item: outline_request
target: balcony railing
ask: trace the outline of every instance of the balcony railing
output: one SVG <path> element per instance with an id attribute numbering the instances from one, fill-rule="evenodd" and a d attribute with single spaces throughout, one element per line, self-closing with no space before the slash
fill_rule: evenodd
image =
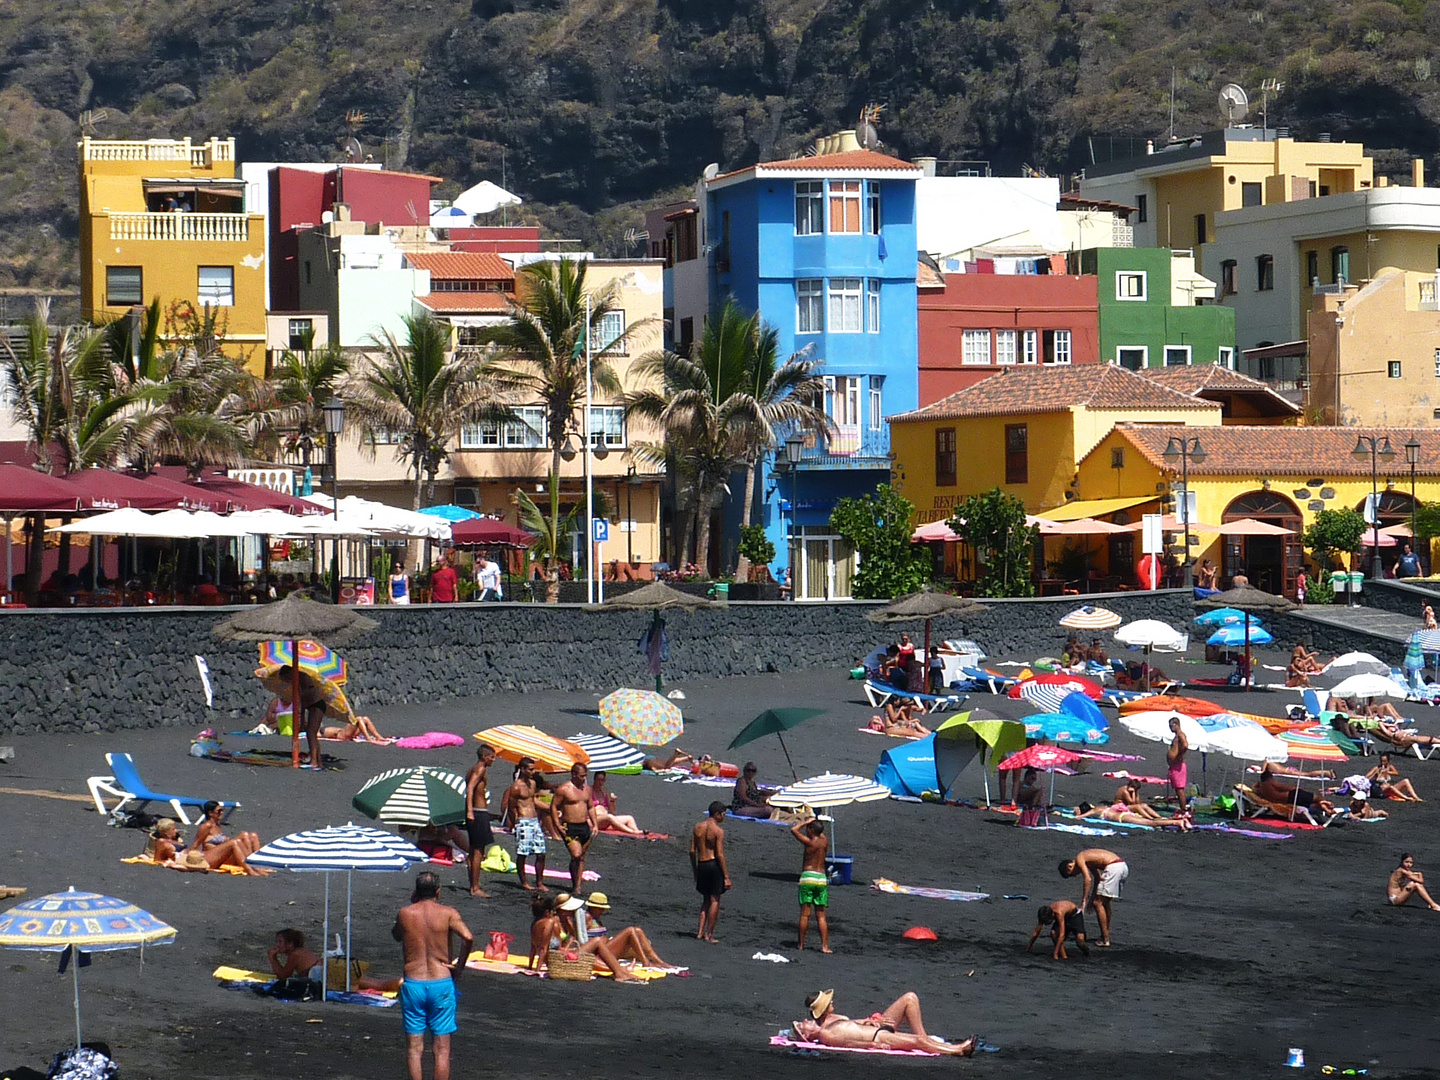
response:
<path id="1" fill-rule="evenodd" d="M 1419 280 L 1419 309 L 1423 311 L 1435 311 L 1440 310 L 1440 303 L 1437 303 L 1437 282 L 1440 282 L 1440 272 L 1433 278 Z"/>
<path id="2" fill-rule="evenodd" d="M 210 242 L 248 242 L 250 238 L 250 216 L 245 214 L 172 212 L 153 213 L 110 213 L 110 239 L 117 241 L 187 241 Z"/>
<path id="3" fill-rule="evenodd" d="M 81 161 L 186 162 L 193 168 L 210 168 L 215 162 L 235 160 L 234 140 L 212 138 L 201 144 L 193 144 L 189 138 L 181 140 L 158 139 L 148 140 L 93 140 L 87 137 L 80 142 Z"/>

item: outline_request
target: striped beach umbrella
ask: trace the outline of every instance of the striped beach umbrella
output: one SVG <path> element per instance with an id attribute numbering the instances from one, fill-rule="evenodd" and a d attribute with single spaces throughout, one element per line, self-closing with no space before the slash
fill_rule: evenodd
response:
<path id="1" fill-rule="evenodd" d="M 1088 698 L 1090 694 L 1087 686 L 1078 681 L 1053 681 L 1042 676 L 1023 682 L 1010 693 L 1014 696 L 1029 702 L 1042 711 L 1049 713 L 1057 713 L 1061 711 L 1062 703 L 1073 694 L 1078 693 Z"/>
<path id="2" fill-rule="evenodd" d="M 332 650 L 315 641 L 306 639 L 298 641 L 298 650 L 300 657 L 299 667 L 303 671 L 338 684 L 345 684 L 348 680 L 348 666 L 345 660 Z M 261 668 L 272 669 L 292 664 L 293 643 L 287 640 L 272 640 L 259 643 L 259 661 Z"/>
<path id="3" fill-rule="evenodd" d="M 892 792 L 884 786 L 858 776 L 827 773 L 807 779 L 783 788 L 769 798 L 770 805 L 789 808 L 807 807 L 831 808 L 853 803 L 877 801 L 889 798 Z"/>
<path id="4" fill-rule="evenodd" d="M 666 744 L 679 736 L 683 731 L 683 719 L 681 711 L 674 703 L 655 691 L 624 688 L 617 690 L 600 700 L 599 709 L 603 727 L 612 735 L 629 744 L 658 746 Z"/>
<path id="5" fill-rule="evenodd" d="M 1086 631 L 1097 631 L 1111 629 L 1120 626 L 1124 619 L 1118 614 L 1102 607 L 1086 605 L 1073 610 L 1058 621 L 1061 628 Z"/>
<path id="6" fill-rule="evenodd" d="M 1282 730 L 1278 735 L 1279 740 L 1286 746 L 1290 760 L 1329 762 L 1343 762 L 1347 760 L 1347 756 L 1343 749 L 1330 740 L 1319 725 Z"/>
<path id="7" fill-rule="evenodd" d="M 391 770 L 371 778 L 352 798 L 352 806 L 367 816 L 390 824 L 423 826 L 429 824 L 442 825 L 462 822 L 466 817 L 466 778 L 458 773 L 429 766 L 418 766 Z"/>
<path id="8" fill-rule="evenodd" d="M 1415 637 L 1424 653 L 1440 653 L 1440 630 L 1423 630 L 1415 631 Z"/>
<path id="9" fill-rule="evenodd" d="M 81 954 L 139 948 L 150 945 L 171 943 L 176 935 L 175 929 L 130 902 L 99 894 L 77 891 L 72 887 L 64 892 L 50 894 L 24 901 L 0 915 L 0 947 L 63 953 L 59 972 L 71 965 L 77 1049 L 82 1045 L 78 975 L 82 960 L 71 949 Z"/>
<path id="10" fill-rule="evenodd" d="M 576 763 L 589 765 L 589 756 L 582 748 L 572 742 L 548 735 L 531 726 L 521 725 L 499 725 L 474 734 L 476 739 L 493 747 L 498 757 L 515 764 L 525 757 L 533 758 L 541 772 L 566 772 Z"/>
<path id="11" fill-rule="evenodd" d="M 589 756 L 591 773 L 603 771 L 614 774 L 640 774 L 646 756 L 642 751 L 618 739 L 603 735 L 577 734 L 567 740 L 581 747 Z"/>

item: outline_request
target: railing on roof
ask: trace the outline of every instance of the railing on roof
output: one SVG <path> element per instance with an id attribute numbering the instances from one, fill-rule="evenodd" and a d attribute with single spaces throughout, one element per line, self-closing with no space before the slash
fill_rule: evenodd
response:
<path id="1" fill-rule="evenodd" d="M 208 168 L 216 162 L 236 160 L 234 138 L 226 139 L 212 138 L 203 143 L 193 144 L 188 137 L 181 140 L 161 139 L 139 140 L 94 140 L 87 137 L 80 140 L 81 161 L 128 161 L 185 162 L 194 168 Z"/>
<path id="2" fill-rule="evenodd" d="M 225 213 L 170 212 L 110 213 L 110 239 L 118 241 L 188 241 L 211 242 L 248 242 L 250 238 L 250 215 Z"/>

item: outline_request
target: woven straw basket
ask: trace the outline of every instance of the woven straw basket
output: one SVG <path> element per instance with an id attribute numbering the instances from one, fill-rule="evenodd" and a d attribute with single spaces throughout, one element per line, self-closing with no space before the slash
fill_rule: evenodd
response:
<path id="1" fill-rule="evenodd" d="M 593 978 L 594 958 L 582 952 L 576 960 L 568 959 L 563 950 L 553 949 L 547 952 L 547 970 L 551 979 L 567 981 L 589 981 Z"/>

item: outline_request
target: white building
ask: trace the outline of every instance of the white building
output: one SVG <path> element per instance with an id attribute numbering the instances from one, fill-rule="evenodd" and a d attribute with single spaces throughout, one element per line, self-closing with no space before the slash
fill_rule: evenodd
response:
<path id="1" fill-rule="evenodd" d="M 430 294 L 430 272 L 409 265 L 400 246 L 388 235 L 367 232 L 366 223 L 334 220 L 321 227 L 299 233 L 300 305 L 303 310 L 324 312 L 328 315 L 330 340 L 346 348 L 370 346 L 372 338 L 387 330 L 403 343 L 408 338 L 402 318 L 412 314 L 414 297 Z"/>

